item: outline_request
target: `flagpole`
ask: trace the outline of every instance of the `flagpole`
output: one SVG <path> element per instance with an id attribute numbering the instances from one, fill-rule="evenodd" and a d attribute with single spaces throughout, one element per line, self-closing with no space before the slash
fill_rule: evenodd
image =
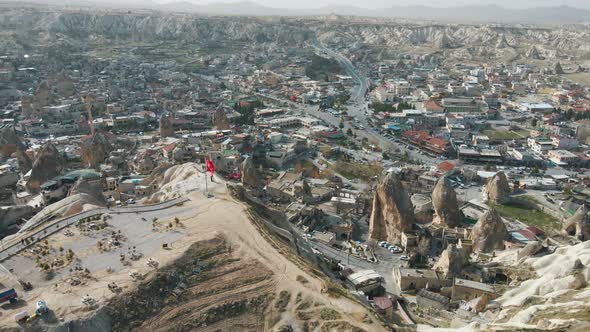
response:
<path id="1" fill-rule="evenodd" d="M 206 164 L 205 162 L 204 169 L 205 167 L 204 171 L 205 185 L 205 194 L 209 193 L 208 192 L 207 175 L 207 169 Z"/>

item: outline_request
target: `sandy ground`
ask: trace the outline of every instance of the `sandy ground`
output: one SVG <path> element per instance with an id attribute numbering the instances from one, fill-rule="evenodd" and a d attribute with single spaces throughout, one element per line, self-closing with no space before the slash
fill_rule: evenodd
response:
<path id="1" fill-rule="evenodd" d="M 193 192 L 188 195 L 191 200 L 182 206 L 156 212 L 141 214 L 134 216 L 127 215 L 115 216 L 109 220 L 109 231 L 120 230 L 125 237 L 122 248 L 109 252 L 99 252 L 95 243 L 102 234 L 67 237 L 61 233 L 51 237 L 48 244 L 52 247 L 63 246 L 66 252 L 71 247 L 75 252 L 79 265 L 91 271 L 90 278 L 83 278 L 83 285 L 73 286 L 68 284 L 70 266 L 60 269 L 52 281 L 43 281 L 39 271 L 34 265 L 34 258 L 25 254 L 19 255 L 5 262 L 5 266 L 13 271 L 18 278 L 32 281 L 35 288 L 29 292 L 22 293 L 23 303 L 17 308 L 10 307 L 4 308 L 0 317 L 0 324 L 6 327 L 15 326 L 12 318 L 14 314 L 22 310 L 34 311 L 34 303 L 39 299 L 45 300 L 58 320 L 72 320 L 91 313 L 95 308 L 90 308 L 81 303 L 81 298 L 87 294 L 97 300 L 98 305 L 104 304 L 114 294 L 105 286 L 113 280 L 126 291 L 133 289 L 136 284 L 129 275 L 132 270 L 145 274 L 154 273 L 154 269 L 146 264 L 148 257 L 154 259 L 161 265 L 165 265 L 175 260 L 192 244 L 197 241 L 210 239 L 221 235 L 231 243 L 233 252 L 239 257 L 249 258 L 260 262 L 274 273 L 273 280 L 277 289 L 287 290 L 294 294 L 301 292 L 303 296 L 329 305 L 347 317 L 363 317 L 366 311 L 362 306 L 345 298 L 331 298 L 321 292 L 324 287 L 323 281 L 302 270 L 281 254 L 269 243 L 263 237 L 247 217 L 241 204 L 235 201 L 227 194 L 225 184 L 219 179 L 208 187 L 215 197 L 207 198 L 200 192 Z M 118 253 L 128 251 L 128 246 L 134 246 L 145 256 L 129 266 L 122 266 L 118 260 Z M 174 223 L 175 216 L 180 219 L 182 225 L 152 231 L 151 218 L 157 214 L 159 224 Z M 383 330 L 381 326 L 374 323 L 366 324 L 360 319 L 353 319 L 356 325 L 366 330 L 373 331 Z M 6 287 L 15 287 L 15 277 L 4 274 L 0 280 Z M 303 285 L 296 280 L 297 276 L 304 276 L 309 282 Z M 162 243 L 172 243 L 172 250 L 161 249 Z M 77 227 L 69 227 L 75 234 L 79 233 Z M 106 272 L 107 265 L 112 268 L 114 272 Z"/>

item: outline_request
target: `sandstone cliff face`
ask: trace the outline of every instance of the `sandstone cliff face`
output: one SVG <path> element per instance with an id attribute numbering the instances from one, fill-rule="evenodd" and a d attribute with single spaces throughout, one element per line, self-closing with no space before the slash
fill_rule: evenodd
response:
<path id="1" fill-rule="evenodd" d="M 254 162 L 253 157 L 247 156 L 244 160 L 242 164 L 242 175 L 241 180 L 243 185 L 248 186 L 254 188 L 258 188 L 262 187 L 264 183 L 262 178 L 258 171 Z"/>
<path id="2" fill-rule="evenodd" d="M 456 194 L 446 177 L 441 177 L 437 183 L 432 194 L 432 204 L 435 211 L 433 222 L 451 227 L 456 227 L 463 221 L 463 217 L 458 205 Z"/>
<path id="3" fill-rule="evenodd" d="M 28 190 L 35 191 L 39 190 L 40 185 L 58 175 L 65 170 L 66 162 L 62 155 L 52 143 L 48 142 L 38 151 L 35 157 L 35 160 L 32 166 L 31 175 L 26 185 Z"/>
<path id="4" fill-rule="evenodd" d="M 30 158 L 26 153 L 24 149 L 19 148 L 16 153 L 18 163 L 19 167 L 19 171 L 23 174 L 27 173 L 31 170 L 32 166 L 32 161 Z"/>
<path id="5" fill-rule="evenodd" d="M 468 264 L 468 256 L 463 248 L 459 248 L 453 244 L 449 244 L 447 248 L 443 252 L 441 256 L 432 269 L 442 272 L 446 278 L 452 278 L 456 276 L 459 277 L 463 268 Z"/>
<path id="6" fill-rule="evenodd" d="M 488 179 L 488 181 L 483 192 L 484 196 L 484 201 L 488 203 L 497 204 L 503 204 L 509 201 L 511 192 L 510 185 L 505 174 L 501 171 L 496 173 L 492 178 Z"/>
<path id="7" fill-rule="evenodd" d="M 562 232 L 566 235 L 574 236 L 581 241 L 585 241 L 590 240 L 590 216 L 586 205 L 582 205 L 576 212 L 573 216 L 566 220 L 565 225 Z"/>
<path id="8" fill-rule="evenodd" d="M 402 232 L 411 230 L 415 223 L 414 208 L 409 197 L 400 180 L 395 174 L 391 173 L 381 180 L 377 186 L 374 197 L 369 227 L 369 238 L 376 240 L 384 240 L 395 243 L 398 243 Z"/>
<path id="9" fill-rule="evenodd" d="M 492 253 L 495 250 L 500 250 L 504 249 L 504 240 L 508 238 L 508 232 L 501 218 L 495 209 L 492 208 L 482 215 L 474 227 L 471 233 L 471 238 L 473 242 L 473 248 L 474 252 Z"/>

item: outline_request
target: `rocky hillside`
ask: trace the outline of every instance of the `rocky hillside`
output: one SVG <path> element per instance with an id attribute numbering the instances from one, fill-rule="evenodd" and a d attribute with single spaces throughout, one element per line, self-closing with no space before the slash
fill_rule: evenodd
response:
<path id="1" fill-rule="evenodd" d="M 563 53 L 586 55 L 590 52 L 590 31 L 586 26 L 553 28 L 545 28 L 490 25 L 463 25 L 405 24 L 388 21 L 361 21 L 352 23 L 345 19 L 321 20 L 310 18 L 258 18 L 236 17 L 206 17 L 184 14 L 176 14 L 146 11 L 140 13 L 66 11 L 13 8 L 0 12 L 0 29 L 17 33 L 0 41 L 0 52 L 21 52 L 31 45 L 30 39 L 23 36 L 34 36 L 42 42 L 55 41 L 68 44 L 76 44 L 71 40 L 116 40 L 200 42 L 222 40 L 255 43 L 276 43 L 280 45 L 298 46 L 316 39 L 327 44 L 333 44 L 385 48 L 424 47 L 429 50 L 446 49 L 465 50 L 472 55 L 484 52 L 501 53 L 511 52 L 518 48 L 517 54 L 525 55 L 527 49 L 535 45 L 544 57 L 550 58 Z M 498 49 L 497 45 L 505 46 Z"/>

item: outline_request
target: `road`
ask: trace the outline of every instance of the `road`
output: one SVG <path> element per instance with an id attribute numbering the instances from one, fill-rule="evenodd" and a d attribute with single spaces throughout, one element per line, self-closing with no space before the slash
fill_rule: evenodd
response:
<path id="1" fill-rule="evenodd" d="M 365 138 L 379 146 L 384 151 L 395 150 L 399 149 L 403 153 L 407 151 L 410 159 L 418 161 L 428 165 L 435 165 L 441 161 L 421 153 L 419 151 L 407 149 L 405 145 L 383 136 L 368 123 L 369 113 L 368 103 L 365 99 L 365 94 L 368 89 L 369 83 L 369 79 L 361 73 L 355 67 L 347 57 L 333 50 L 327 48 L 321 45 L 315 44 L 314 47 L 317 51 L 327 55 L 339 62 L 344 68 L 347 73 L 354 80 L 355 84 L 351 91 L 351 98 L 347 106 L 347 111 L 348 115 L 354 118 L 352 125 L 345 121 L 344 124 L 344 133 L 350 128 L 360 139 Z M 338 127 L 341 122 L 341 118 L 327 112 L 322 111 L 316 106 L 305 105 L 303 108 L 303 113 L 319 118 L 331 126 Z M 381 153 L 373 153 L 374 157 L 363 156 L 366 160 L 381 159 Z M 301 108 L 301 104 L 292 104 L 297 109 Z M 354 129 L 355 124 L 358 128 L 360 124 L 365 129 Z"/>
<path id="2" fill-rule="evenodd" d="M 393 254 L 383 248 L 377 247 L 375 249 L 375 254 L 378 260 L 378 263 L 370 262 L 353 255 L 349 255 L 347 251 L 338 249 L 318 241 L 311 241 L 311 246 L 327 257 L 341 262 L 342 265 L 348 266 L 355 272 L 362 270 L 373 270 L 380 274 L 384 279 L 385 283 L 383 285 L 387 292 L 394 294 L 400 294 L 400 291 L 393 279 L 393 269 L 405 264 L 400 259 L 401 254 Z M 295 227 L 292 227 L 298 232 L 302 232 Z"/>

